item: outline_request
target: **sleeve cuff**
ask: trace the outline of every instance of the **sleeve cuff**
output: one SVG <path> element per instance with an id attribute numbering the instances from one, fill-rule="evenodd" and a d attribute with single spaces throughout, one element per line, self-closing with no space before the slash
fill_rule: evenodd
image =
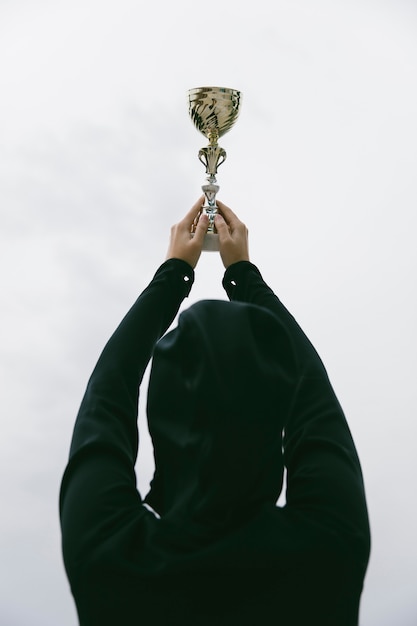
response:
<path id="1" fill-rule="evenodd" d="M 181 281 L 181 286 L 183 289 L 184 297 L 188 297 L 194 282 L 195 274 L 193 268 L 188 263 L 181 259 L 172 258 L 165 261 L 158 269 L 155 274 L 154 278 L 158 277 L 164 274 L 170 275 L 174 280 L 177 279 Z"/>
<path id="2" fill-rule="evenodd" d="M 228 297 L 232 299 L 237 287 L 245 280 L 248 274 L 252 271 L 262 278 L 259 269 L 249 261 L 240 261 L 229 266 L 224 273 L 222 284 L 227 293 Z"/>

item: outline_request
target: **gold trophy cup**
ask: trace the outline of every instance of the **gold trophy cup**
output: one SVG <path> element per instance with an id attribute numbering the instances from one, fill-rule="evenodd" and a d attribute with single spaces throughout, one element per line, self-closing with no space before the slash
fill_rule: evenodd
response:
<path id="1" fill-rule="evenodd" d="M 216 202 L 216 195 L 219 190 L 216 179 L 217 169 L 226 159 L 226 151 L 218 145 L 218 139 L 228 131 L 235 123 L 239 114 L 242 96 L 240 92 L 234 89 L 218 87 L 201 87 L 188 90 L 188 104 L 190 117 L 198 130 L 209 140 L 209 145 L 199 150 L 198 158 L 205 165 L 207 177 L 207 183 L 201 186 L 205 196 L 205 202 L 202 210 L 209 216 L 209 225 L 203 246 L 203 250 L 215 251 L 219 249 L 218 236 L 215 230 L 214 219 L 218 209 Z"/>

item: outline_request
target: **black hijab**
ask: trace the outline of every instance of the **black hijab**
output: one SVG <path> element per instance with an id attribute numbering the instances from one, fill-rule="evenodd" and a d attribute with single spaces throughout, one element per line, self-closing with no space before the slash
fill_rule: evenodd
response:
<path id="1" fill-rule="evenodd" d="M 149 385 L 147 415 L 155 456 L 155 473 L 146 500 L 161 516 L 190 519 L 199 523 L 223 527 L 247 517 L 265 503 L 275 503 L 281 493 L 283 476 L 282 445 L 282 431 L 289 413 L 296 380 L 296 365 L 290 337 L 278 319 L 267 309 L 246 303 L 205 300 L 197 303 L 181 314 L 177 328 L 165 335 L 155 347 Z"/>

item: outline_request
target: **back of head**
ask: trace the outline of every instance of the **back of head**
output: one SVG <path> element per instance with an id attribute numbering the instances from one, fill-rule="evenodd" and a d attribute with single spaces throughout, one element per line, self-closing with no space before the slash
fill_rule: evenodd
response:
<path id="1" fill-rule="evenodd" d="M 178 327 L 160 340 L 155 349 L 148 392 L 148 422 L 154 448 L 156 470 L 146 501 L 161 515 L 188 517 L 205 524 L 225 525 L 237 518 L 248 515 L 264 503 L 275 503 L 281 491 L 283 470 L 282 453 L 282 430 L 288 414 L 295 383 L 295 362 L 290 338 L 277 318 L 267 310 L 251 304 L 221 301 L 200 301 L 181 314 Z"/>

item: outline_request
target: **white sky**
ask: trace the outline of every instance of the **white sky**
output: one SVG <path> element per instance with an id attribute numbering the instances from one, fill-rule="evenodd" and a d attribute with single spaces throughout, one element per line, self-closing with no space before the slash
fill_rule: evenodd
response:
<path id="1" fill-rule="evenodd" d="M 61 559 L 57 498 L 75 417 L 88 377 L 109 335 L 165 257 L 169 229 L 199 196 L 205 172 L 196 155 L 205 142 L 188 119 L 185 95 L 188 88 L 211 84 L 243 90 L 242 114 L 232 131 L 220 140 L 229 157 L 219 172 L 220 195 L 249 225 L 252 259 L 310 337 L 323 358 L 348 419 L 361 459 L 366 482 L 373 536 L 373 549 L 362 601 L 362 626 L 410 626 L 416 623 L 417 508 L 414 501 L 416 470 L 416 310 L 417 6 L 412 0 L 259 0 L 253 3 L 237 0 L 136 2 L 132 0 L 1 0 L 0 5 L 0 140 L 1 394 L 0 484 L 3 504 L 0 519 L 0 623 L 10 626 L 75 626 L 77 621 Z M 224 298 L 221 263 L 216 254 L 205 253 L 197 270 L 196 283 L 187 304 L 204 297 Z M 140 490 L 144 493 L 152 473 L 151 450 L 144 435 L 138 465 Z"/>

